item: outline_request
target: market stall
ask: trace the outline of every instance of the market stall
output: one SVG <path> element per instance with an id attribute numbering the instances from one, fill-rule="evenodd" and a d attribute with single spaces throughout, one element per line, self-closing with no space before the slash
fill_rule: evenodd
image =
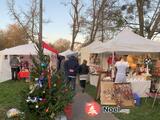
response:
<path id="1" fill-rule="evenodd" d="M 140 36 L 134 33 L 128 28 L 127 28 L 123 30 L 114 38 L 114 39 L 107 42 L 94 49 L 93 53 L 106 53 L 104 52 L 112 53 L 116 53 L 116 55 L 130 55 L 131 57 L 128 61 L 130 65 L 131 69 L 131 71 L 129 71 L 128 77 L 128 82 L 131 83 L 131 87 L 133 92 L 137 94 L 141 97 L 146 97 L 146 92 L 149 92 L 149 90 L 151 86 L 151 82 L 152 76 L 151 72 L 150 63 L 153 65 L 152 62 L 153 64 L 151 57 L 147 54 L 150 53 L 156 53 L 160 52 L 160 43 L 158 42 L 152 41 L 143 37 Z M 130 73 L 131 75 L 130 77 L 129 75 Z"/>
<path id="2" fill-rule="evenodd" d="M 88 65 L 90 66 L 90 71 L 91 71 L 89 75 L 90 80 L 90 84 L 94 86 L 97 86 L 97 82 L 99 82 L 97 80 L 99 76 L 100 75 L 96 72 L 100 67 L 101 66 L 100 63 L 102 63 L 102 56 L 98 54 L 94 54 L 92 53 L 97 51 L 94 51 L 97 47 L 102 45 L 103 43 L 100 41 L 93 41 L 92 43 L 85 47 L 82 47 L 80 51 L 80 63 L 81 61 L 81 64 L 84 59 L 88 61 Z"/>
<path id="3" fill-rule="evenodd" d="M 32 60 L 30 59 L 30 55 L 36 56 L 37 55 L 37 51 L 36 44 L 32 43 L 29 44 L 19 45 L 11 48 L 7 48 L 1 51 L 0 52 L 0 75 L 1 79 L 0 82 L 3 82 L 11 79 L 11 74 L 10 63 L 9 65 L 10 61 L 10 60 L 13 55 L 22 56 L 26 59 L 25 60 L 29 62 L 31 67 L 32 63 Z M 43 49 L 44 47 L 44 54 L 49 55 L 50 55 L 52 62 L 52 66 L 55 66 L 56 68 L 57 63 L 57 59 L 56 55 L 58 52 L 58 51 L 51 47 L 46 43 L 43 40 L 42 45 Z M 19 77 L 27 77 L 28 79 L 29 73 L 26 73 L 22 72 L 19 75 Z"/>

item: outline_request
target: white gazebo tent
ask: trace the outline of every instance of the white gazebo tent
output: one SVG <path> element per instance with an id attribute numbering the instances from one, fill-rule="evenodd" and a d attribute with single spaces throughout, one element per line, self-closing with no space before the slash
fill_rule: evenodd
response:
<path id="1" fill-rule="evenodd" d="M 130 52 L 139 53 L 145 53 L 156 52 L 160 52 L 160 43 L 158 42 L 153 41 L 143 37 L 137 34 L 136 34 L 129 29 L 130 28 L 126 28 L 120 32 L 115 38 L 105 43 L 94 50 L 94 52 L 96 51 L 97 53 L 112 52 L 127 52 L 132 53 Z"/>
<path id="2" fill-rule="evenodd" d="M 13 55 L 22 55 L 26 56 L 33 55 L 37 55 L 36 45 L 32 43 L 30 44 L 21 45 L 14 47 L 2 50 L 1 52 L 0 50 L 0 82 L 1 82 L 11 79 L 11 72 L 9 63 L 10 59 L 10 56 Z M 54 53 L 49 50 L 48 50 L 44 48 L 44 54 L 53 55 Z M 27 58 L 29 58 L 28 56 Z"/>

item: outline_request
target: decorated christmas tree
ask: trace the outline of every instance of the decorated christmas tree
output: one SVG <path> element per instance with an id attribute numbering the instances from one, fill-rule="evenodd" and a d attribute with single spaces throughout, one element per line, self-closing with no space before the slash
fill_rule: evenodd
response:
<path id="1" fill-rule="evenodd" d="M 59 73 L 53 70 L 51 70 L 50 62 L 50 58 L 48 55 L 44 55 L 43 50 L 40 43 L 36 43 L 36 46 L 38 54 L 35 58 L 35 56 L 31 56 L 33 64 L 33 66 L 30 72 L 31 72 L 30 78 L 31 82 L 29 87 L 29 91 L 26 93 L 25 98 L 25 102 L 27 107 L 29 111 L 35 113 L 36 116 L 39 116 L 40 119 L 47 120 L 52 120 L 63 111 L 66 106 L 72 101 L 73 95 L 71 88 L 64 83 L 62 78 Z"/>

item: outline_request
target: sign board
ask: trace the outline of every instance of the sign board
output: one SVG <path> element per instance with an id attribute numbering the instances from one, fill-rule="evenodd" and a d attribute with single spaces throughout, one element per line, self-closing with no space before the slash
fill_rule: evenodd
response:
<path id="1" fill-rule="evenodd" d="M 132 92 L 131 85 L 130 83 L 115 83 L 111 82 L 101 81 L 101 95 L 100 93 L 101 97 L 100 95 L 101 104 L 104 105 L 117 105 L 121 107 L 130 107 L 134 106 L 134 100 Z"/>

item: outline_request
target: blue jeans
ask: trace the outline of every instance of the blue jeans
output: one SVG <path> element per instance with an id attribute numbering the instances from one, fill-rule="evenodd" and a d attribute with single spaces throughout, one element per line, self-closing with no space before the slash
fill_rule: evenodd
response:
<path id="1" fill-rule="evenodd" d="M 67 84 L 69 84 L 71 86 L 72 90 L 75 90 L 76 82 L 76 77 L 75 76 L 73 77 L 68 77 Z M 74 79 L 74 77 L 75 77 L 75 78 Z"/>

